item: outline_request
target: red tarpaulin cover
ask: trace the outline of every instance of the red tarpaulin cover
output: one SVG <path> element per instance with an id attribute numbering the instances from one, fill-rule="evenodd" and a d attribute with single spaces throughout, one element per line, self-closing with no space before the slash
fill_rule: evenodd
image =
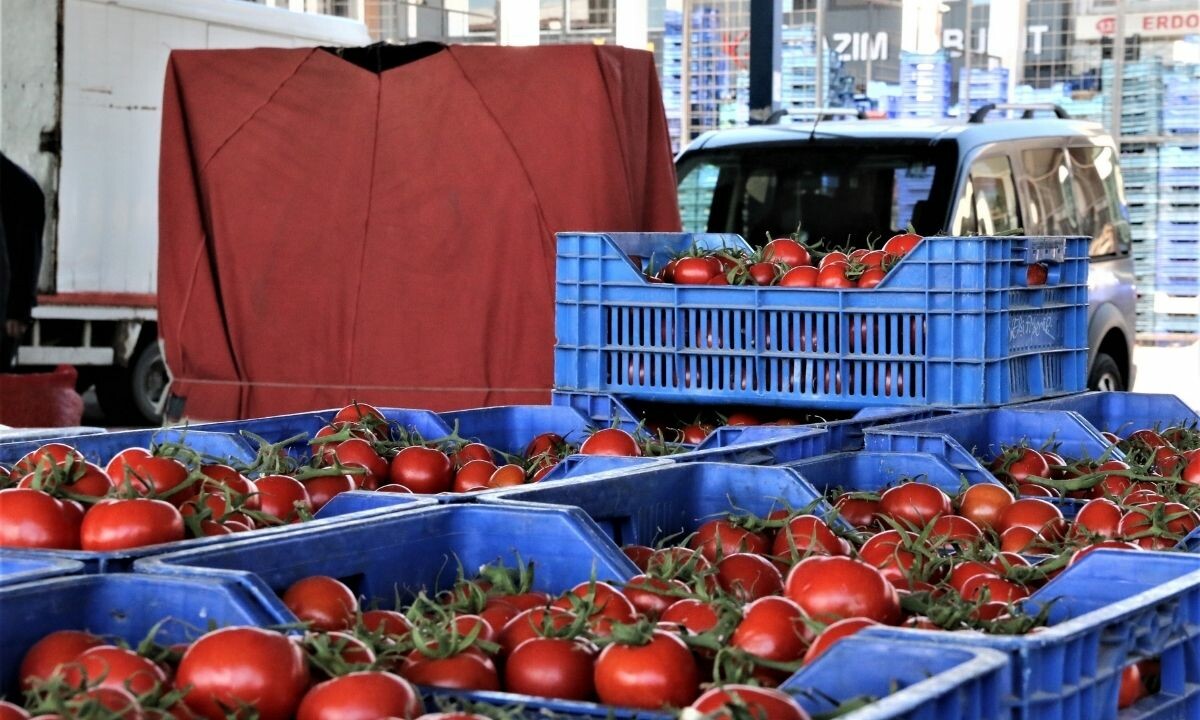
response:
<path id="1" fill-rule="evenodd" d="M 159 329 L 185 414 L 193 418 L 248 417 L 341 405 L 354 399 L 377 404 L 442 409 L 547 401 L 552 383 L 555 231 L 678 230 L 679 220 L 668 134 L 653 59 L 647 52 L 592 46 L 521 48 L 452 46 L 422 59 L 378 73 L 314 48 L 172 52 L 166 75 L 160 177 Z"/>

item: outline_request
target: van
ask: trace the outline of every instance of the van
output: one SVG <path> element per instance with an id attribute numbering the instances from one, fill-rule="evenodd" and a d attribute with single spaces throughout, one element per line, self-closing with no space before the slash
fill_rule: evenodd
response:
<path id="1" fill-rule="evenodd" d="M 1129 227 L 1116 145 L 1100 124 L 1073 120 L 1055 106 L 986 106 L 966 120 L 825 120 L 830 111 L 819 111 L 814 119 L 709 132 L 698 137 L 676 159 L 679 200 L 684 231 L 738 233 L 754 246 L 793 233 L 822 248 L 879 246 L 890 234 L 912 228 L 917 234 L 958 236 L 1008 234 L 1090 236 L 1088 339 L 1090 389 L 1123 390 L 1133 386 L 1136 293 Z M 988 117 L 996 109 L 1023 111 L 1019 118 Z M 1034 117 L 1037 110 L 1054 110 L 1055 119 Z"/>

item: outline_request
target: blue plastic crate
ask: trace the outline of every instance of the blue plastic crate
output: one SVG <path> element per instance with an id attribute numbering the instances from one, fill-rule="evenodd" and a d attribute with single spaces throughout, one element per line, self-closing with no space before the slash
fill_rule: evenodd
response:
<path id="1" fill-rule="evenodd" d="M 929 453 L 942 457 L 972 484 L 990 481 L 995 477 L 982 464 L 999 453 L 1002 447 L 1025 443 L 1037 447 L 1054 443 L 1065 458 L 1097 458 L 1108 452 L 1120 457 L 1090 424 L 1077 415 L 1061 410 L 994 409 L 959 413 L 951 416 L 893 424 L 866 429 L 866 450 L 890 452 Z"/>
<path id="2" fill-rule="evenodd" d="M 998 484 L 992 476 L 967 478 L 944 458 L 933 454 L 913 452 L 886 452 L 865 451 L 853 453 L 841 453 L 790 463 L 786 467 L 796 471 L 816 490 L 826 496 L 834 492 L 877 492 L 907 480 L 917 479 L 940 488 L 953 497 L 963 490 L 968 483 Z"/>
<path id="3" fill-rule="evenodd" d="M 242 625 L 266 626 L 276 622 L 260 598 L 234 581 L 203 577 L 173 578 L 134 574 L 67 577 L 0 587 L 0 692 L 0 696 L 19 697 L 17 674 L 21 659 L 32 645 L 50 632 L 67 629 L 83 630 L 135 644 L 147 636 L 157 623 L 169 617 L 174 621 L 162 624 L 156 637 L 164 644 L 193 640 L 212 622 L 219 626 Z"/>
<path id="4" fill-rule="evenodd" d="M 559 234 L 556 291 L 555 385 L 558 390 L 602 392 L 648 401 L 766 404 L 831 409 L 908 405 L 966 407 L 1006 403 L 1083 390 L 1086 379 L 1087 240 L 1083 238 L 926 238 L 872 291 L 648 284 L 629 258 L 630 253 L 661 266 L 670 254 L 694 246 L 748 248 L 738 236 L 664 233 Z M 1048 262 L 1051 281 L 1041 288 L 1024 288 L 1027 263 Z"/>
<path id="5" fill-rule="evenodd" d="M 168 443 L 181 443 L 207 456 L 242 462 L 251 462 L 255 455 L 250 446 L 243 438 L 225 433 L 190 429 L 177 429 L 167 428 L 110 432 L 78 436 L 49 437 L 4 444 L 0 444 L 0 463 L 9 464 L 15 463 L 25 455 L 49 443 L 63 443 L 75 448 L 89 461 L 103 466 L 114 456 L 123 450 L 132 447 L 148 448 L 154 445 Z"/>
<path id="6" fill-rule="evenodd" d="M 83 571 L 83 564 L 77 561 L 48 556 L 44 554 L 19 551 L 7 548 L 0 548 L 0 586 L 3 586 L 68 575 L 78 574 Z"/>
<path id="7" fill-rule="evenodd" d="M 262 597 L 273 622 L 297 622 L 277 595 L 297 580 L 310 575 L 327 575 L 344 580 L 361 598 L 390 602 L 394 597 L 410 598 L 420 591 L 435 592 L 453 586 L 460 566 L 468 575 L 482 566 L 499 562 L 516 568 L 522 563 L 534 563 L 534 589 L 558 594 L 591 578 L 624 582 L 636 574 L 636 568 L 590 519 L 577 509 L 469 504 L 445 505 L 350 520 L 334 526 L 298 528 L 290 532 L 152 558 L 137 563 L 136 571 L 152 574 L 232 578 Z"/>
<path id="8" fill-rule="evenodd" d="M 694 532 L 705 520 L 731 512 L 764 516 L 773 510 L 788 507 L 798 509 L 814 505 L 820 515 L 830 508 L 819 493 L 792 469 L 780 467 L 742 466 L 714 463 L 697 463 L 609 473 L 580 478 L 570 481 L 547 482 L 501 490 L 481 498 L 481 503 L 522 506 L 532 503 L 579 508 L 590 517 L 619 545 L 636 544 L 653 545 L 662 538 Z"/>
<path id="9" fill-rule="evenodd" d="M 74 427 L 37 428 L 14 428 L 0 429 L 0 445 L 9 443 L 35 441 L 47 438 L 57 438 L 74 437 L 84 435 L 92 435 L 105 432 L 104 428 L 87 426 L 76 426 Z"/>
<path id="10" fill-rule="evenodd" d="M 1108 431 L 1123 437 L 1136 430 L 1146 428 L 1165 428 L 1179 424 L 1200 423 L 1200 414 L 1174 395 L 1127 392 L 1087 392 L 1079 395 L 1036 402 L 1022 406 L 1022 408 L 1073 412 L 1083 418 L 1091 429 L 1098 433 Z"/>
<path id="11" fill-rule="evenodd" d="M 780 688 L 793 695 L 810 714 L 829 713 L 848 699 L 867 696 L 882 698 L 861 710 L 841 716 L 845 720 L 1010 720 L 1001 700 L 1011 683 L 1008 658 L 1002 653 L 984 648 L 948 647 L 943 644 L 914 642 L 896 643 L 858 634 L 838 641 L 816 661 L 796 672 Z"/>
<path id="12" fill-rule="evenodd" d="M 922 640 L 950 647 L 970 646 L 991 648 L 1006 653 L 1010 660 L 1012 687 L 1002 698 L 1015 720 L 1137 720 L 1200 717 L 1200 557 L 1186 554 L 1096 550 L 1033 594 L 1029 602 L 1031 611 L 1050 603 L 1048 628 L 1026 636 L 1001 636 L 970 632 L 937 632 L 891 628 L 868 628 L 861 636 L 897 641 Z M 1117 699 L 1123 667 L 1148 657 L 1162 659 L 1162 690 L 1118 714 Z"/>
<path id="13" fill-rule="evenodd" d="M 123 573 L 132 570 L 136 560 L 193 548 L 206 548 L 239 541 L 245 538 L 272 537 L 290 532 L 299 527 L 314 528 L 340 524 L 351 519 L 347 513 L 362 513 L 359 518 L 394 512 L 399 505 L 408 509 L 436 505 L 437 501 L 427 496 L 387 493 L 354 493 L 358 495 L 373 495 L 378 497 L 370 501 L 358 500 L 331 502 L 320 510 L 313 520 L 293 525 L 257 529 L 241 534 L 186 539 L 181 541 L 121 550 L 105 551 L 20 549 L 20 552 L 45 558 L 49 561 L 79 562 L 82 566 L 82 571 L 89 574 Z"/>

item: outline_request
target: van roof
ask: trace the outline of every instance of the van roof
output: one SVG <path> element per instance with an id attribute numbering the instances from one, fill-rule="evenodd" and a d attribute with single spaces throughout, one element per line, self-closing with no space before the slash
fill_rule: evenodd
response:
<path id="1" fill-rule="evenodd" d="M 813 134 L 813 122 L 809 120 L 787 122 L 775 125 L 760 125 L 705 133 L 688 146 L 687 151 L 780 143 L 805 143 L 812 136 L 813 142 L 828 142 L 840 140 L 906 140 L 927 141 L 931 144 L 948 141 L 956 142 L 963 151 L 988 143 L 1042 137 L 1067 138 L 1083 138 L 1112 142 L 1106 131 L 1099 123 L 1064 119 L 998 119 L 971 124 L 963 120 L 840 120 L 819 122 Z"/>

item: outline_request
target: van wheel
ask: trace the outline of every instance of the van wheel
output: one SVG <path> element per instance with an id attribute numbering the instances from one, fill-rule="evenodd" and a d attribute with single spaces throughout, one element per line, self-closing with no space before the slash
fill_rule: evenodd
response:
<path id="1" fill-rule="evenodd" d="M 129 425 L 159 425 L 162 421 L 162 403 L 167 390 L 168 378 L 165 365 L 157 342 L 151 341 L 141 345 L 130 360 L 129 367 L 110 367 L 96 383 L 97 395 L 107 423 Z"/>
<path id="2" fill-rule="evenodd" d="M 1107 391 L 1122 391 L 1126 389 L 1120 370 L 1115 360 L 1110 356 L 1104 353 L 1097 353 L 1089 376 L 1088 385 L 1089 389 Z"/>

